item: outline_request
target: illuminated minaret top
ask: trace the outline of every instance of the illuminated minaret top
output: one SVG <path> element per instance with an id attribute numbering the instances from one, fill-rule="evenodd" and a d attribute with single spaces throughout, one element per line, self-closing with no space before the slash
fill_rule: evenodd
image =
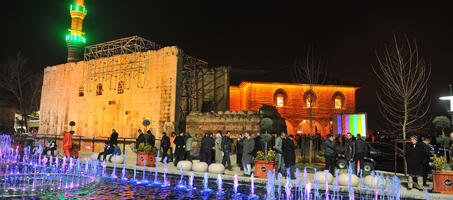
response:
<path id="1" fill-rule="evenodd" d="M 87 10 L 84 5 L 84 0 L 72 0 L 72 2 L 69 6 L 70 14 L 72 19 L 71 23 L 71 27 L 68 31 L 68 34 L 66 36 L 66 40 L 68 51 L 68 55 L 67 62 L 74 62 L 79 61 L 82 57 L 83 49 L 86 42 L 84 35 L 85 34 L 82 30 L 83 20 L 87 14 Z"/>

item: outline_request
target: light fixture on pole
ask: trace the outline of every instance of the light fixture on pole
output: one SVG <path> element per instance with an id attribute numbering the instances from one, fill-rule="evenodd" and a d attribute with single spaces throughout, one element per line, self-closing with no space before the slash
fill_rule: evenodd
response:
<path id="1" fill-rule="evenodd" d="M 450 102 L 450 108 L 448 112 L 452 117 L 452 126 L 453 124 L 453 95 L 452 84 L 449 84 L 450 92 L 450 96 L 445 96 L 438 98 L 441 100 L 449 100 Z"/>

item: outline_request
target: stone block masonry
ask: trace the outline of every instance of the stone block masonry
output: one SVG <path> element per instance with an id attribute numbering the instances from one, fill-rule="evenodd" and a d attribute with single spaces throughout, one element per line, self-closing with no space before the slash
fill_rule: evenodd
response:
<path id="1" fill-rule="evenodd" d="M 151 130 L 156 137 L 160 138 L 162 132 L 172 132 L 177 128 L 178 116 L 176 108 L 180 101 L 180 97 L 178 85 L 181 79 L 182 61 L 181 57 L 182 51 L 174 46 L 151 51 L 115 56 L 147 56 L 148 68 L 145 72 L 146 80 L 143 87 L 135 86 L 132 77 L 134 72 L 127 72 L 120 74 L 123 78 L 124 91 L 122 92 L 116 87 L 119 83 L 118 79 L 100 77 L 90 81 L 94 84 L 86 85 L 85 61 L 70 63 L 47 67 L 44 72 L 44 79 L 42 91 L 40 114 L 40 126 L 39 133 L 44 134 L 58 134 L 70 130 L 69 121 L 76 121 L 75 129 L 76 135 L 109 137 L 112 129 L 116 129 L 120 137 L 133 138 L 137 137 L 138 128 Z M 146 129 L 142 124 L 144 119 L 150 120 L 151 124 Z M 101 84 L 101 94 L 97 93 Z"/>
<path id="2" fill-rule="evenodd" d="M 207 113 L 193 112 L 188 115 L 186 121 L 186 131 L 192 134 L 196 138 L 201 140 L 201 138 L 205 133 L 209 131 L 215 134 L 220 129 L 224 134 L 227 130 L 231 131 L 233 138 L 236 138 L 239 133 L 244 133 L 246 130 L 254 134 L 258 133 L 260 130 L 260 117 L 258 113 L 254 111 L 219 111 L 217 112 L 209 112 Z"/>

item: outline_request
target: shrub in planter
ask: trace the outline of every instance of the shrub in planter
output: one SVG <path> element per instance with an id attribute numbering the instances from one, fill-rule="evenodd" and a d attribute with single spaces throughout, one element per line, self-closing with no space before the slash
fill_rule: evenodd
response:
<path id="1" fill-rule="evenodd" d="M 445 158 L 441 157 L 434 156 L 433 167 L 433 172 L 432 170 L 433 178 L 433 192 L 437 192 L 445 194 L 453 194 L 453 171 L 449 171 L 445 170 L 446 162 Z"/>
<path id="2" fill-rule="evenodd" d="M 145 165 L 144 164 L 146 160 L 146 166 L 153 167 L 155 167 L 156 162 L 155 160 L 157 149 L 154 147 L 146 143 L 141 143 L 138 148 L 136 154 L 137 152 L 137 165 L 141 166 Z"/>
<path id="3" fill-rule="evenodd" d="M 269 170 L 273 171 L 277 166 L 275 151 L 271 150 L 270 150 L 266 156 L 264 153 L 265 152 L 259 151 L 258 150 L 257 155 L 255 159 L 255 170 L 254 176 L 258 178 L 267 178 L 267 174 L 268 170 Z"/>

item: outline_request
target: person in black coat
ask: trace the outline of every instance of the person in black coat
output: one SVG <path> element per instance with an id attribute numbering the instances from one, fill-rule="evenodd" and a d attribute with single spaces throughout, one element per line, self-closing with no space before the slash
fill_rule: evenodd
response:
<path id="1" fill-rule="evenodd" d="M 175 153 L 174 166 L 177 167 L 178 162 L 183 159 L 185 152 L 185 144 L 184 133 L 182 132 L 181 131 L 179 135 L 175 137 L 174 141 L 175 149 Z"/>
<path id="2" fill-rule="evenodd" d="M 289 137 L 285 138 L 282 142 L 282 149 L 283 153 L 284 161 L 286 168 L 290 168 L 290 173 L 293 180 L 295 176 L 294 175 L 296 158 L 295 151 L 296 147 L 293 140 L 293 136 L 291 134 Z"/>
<path id="3" fill-rule="evenodd" d="M 212 153 L 214 149 L 215 151 L 215 142 L 213 138 L 211 137 L 212 133 L 208 132 L 207 135 L 202 142 L 202 160 L 208 164 L 209 165 L 211 164 L 212 160 Z"/>
<path id="4" fill-rule="evenodd" d="M 356 141 L 356 155 L 354 159 L 354 163 L 355 161 L 356 165 L 359 165 L 360 163 L 360 168 L 362 169 L 364 161 L 364 158 L 367 157 L 368 151 L 369 151 L 368 147 L 368 143 L 362 139 L 361 134 L 357 134 Z"/>
<path id="5" fill-rule="evenodd" d="M 112 146 L 116 146 L 117 144 L 118 134 L 115 129 L 112 129 L 112 132 L 110 138 L 110 145 Z"/>
<path id="6" fill-rule="evenodd" d="M 225 135 L 222 138 L 221 149 L 223 153 L 222 163 L 228 170 L 232 171 L 231 162 L 230 160 L 230 156 L 232 148 L 232 140 L 230 137 L 231 134 L 230 131 L 227 131 Z M 228 164 L 228 166 L 225 165 Z"/>
<path id="7" fill-rule="evenodd" d="M 243 147 L 243 139 L 244 141 L 243 135 L 241 132 L 238 136 L 238 138 L 236 144 L 236 157 L 237 165 L 240 166 L 241 172 L 243 169 L 242 161 Z"/>
<path id="8" fill-rule="evenodd" d="M 162 153 L 162 158 L 160 162 L 163 162 L 164 158 L 169 156 L 167 155 L 168 151 L 168 150 L 170 146 L 170 138 L 165 134 L 167 133 L 163 132 L 163 135 L 161 139 L 160 149 L 162 149 L 163 155 Z"/>
<path id="9" fill-rule="evenodd" d="M 253 153 L 253 157 L 256 157 L 258 151 L 263 151 L 264 153 L 264 149 L 263 145 L 264 146 L 261 141 L 261 137 L 259 132 L 258 132 L 256 137 L 254 139 L 254 145 L 255 143 L 254 149 L 252 153 Z"/>
<path id="10" fill-rule="evenodd" d="M 147 132 L 148 135 L 149 133 L 149 137 L 147 139 L 147 143 L 153 147 L 155 146 L 155 137 L 151 132 L 149 129 Z"/>
<path id="11" fill-rule="evenodd" d="M 423 181 L 422 177 L 424 173 L 424 166 L 426 158 L 426 152 L 424 148 L 417 140 L 417 136 L 413 135 L 410 139 L 411 143 L 406 146 L 407 151 L 406 155 L 407 165 L 407 171 L 409 175 L 408 186 L 408 190 L 412 189 L 413 187 L 413 178 L 417 178 L 417 189 L 421 191 L 423 190 Z"/>
<path id="12" fill-rule="evenodd" d="M 430 143 L 431 141 L 432 140 L 428 137 L 424 137 L 423 139 L 422 137 L 422 143 L 419 143 L 424 147 L 426 155 L 426 156 L 424 164 L 423 184 L 423 186 L 428 186 L 426 182 L 427 182 L 429 172 L 430 174 L 431 172 L 431 166 L 430 168 L 429 163 L 431 160 L 432 152 L 431 154 L 432 147 Z"/>
<path id="13" fill-rule="evenodd" d="M 356 161 L 355 163 L 356 153 L 356 142 L 354 137 L 351 133 L 347 133 L 347 142 L 344 149 L 344 154 L 348 162 L 348 168 L 351 168 L 353 174 L 357 174 Z"/>
<path id="14" fill-rule="evenodd" d="M 147 142 L 145 140 L 145 136 L 140 128 L 138 131 L 139 135 L 137 139 L 136 140 L 136 144 L 135 149 L 138 149 L 140 144 L 143 143 Z"/>

